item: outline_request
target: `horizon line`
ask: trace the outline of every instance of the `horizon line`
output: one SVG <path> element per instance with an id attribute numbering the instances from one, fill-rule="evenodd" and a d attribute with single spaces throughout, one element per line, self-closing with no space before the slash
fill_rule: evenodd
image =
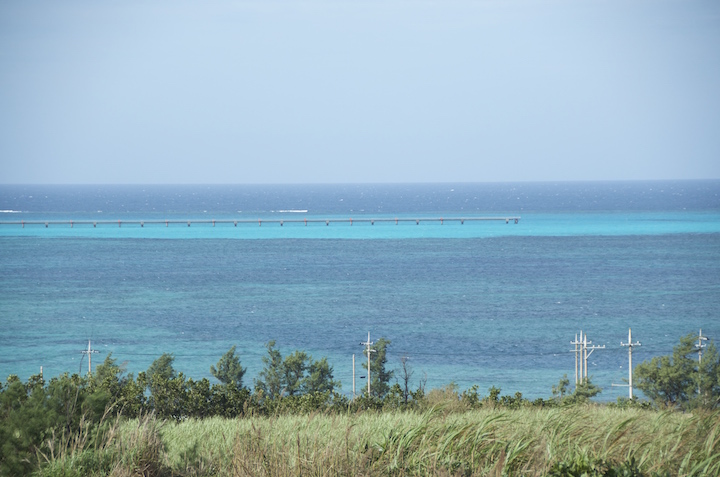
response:
<path id="1" fill-rule="evenodd" d="M 64 182 L 59 183 L 47 182 L 26 182 L 0 183 L 0 187 L 11 186 L 321 186 L 352 185 L 396 186 L 419 185 L 463 185 L 494 184 L 557 184 L 584 183 L 607 183 L 694 182 L 715 182 L 720 181 L 720 177 L 715 178 L 671 179 L 586 179 L 574 180 L 570 179 L 552 180 L 481 181 L 448 181 L 426 182 L 421 181 L 413 182 L 289 182 L 163 182 L 80 182 L 76 183 Z"/>

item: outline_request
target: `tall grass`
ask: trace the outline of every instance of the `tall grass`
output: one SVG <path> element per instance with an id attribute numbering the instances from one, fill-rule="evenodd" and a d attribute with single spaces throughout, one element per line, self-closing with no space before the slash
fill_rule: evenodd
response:
<path id="1" fill-rule="evenodd" d="M 218 418 L 180 422 L 160 422 L 151 418 L 128 421 L 117 427 L 99 452 L 112 457 L 111 475 L 318 476 L 415 476 L 558 475 L 559 463 L 585 462 L 599 470 L 628 462 L 636 475 L 720 476 L 720 412 L 687 414 L 594 406 L 575 406 L 565 408 L 545 409 L 525 408 L 516 410 L 486 409 L 463 412 L 449 412 L 438 407 L 425 412 L 393 412 L 334 415 L 314 414 L 298 416 L 258 417 L 233 420 Z M 70 456 L 64 456 L 65 465 L 56 464 L 45 467 L 44 475 L 107 475 L 107 470 L 83 468 L 83 473 L 73 473 Z M 61 467 L 64 473 L 50 472 Z"/>
<path id="2" fill-rule="evenodd" d="M 159 430 L 162 424 L 148 415 L 143 418 L 121 423 L 119 418 L 114 420 L 104 431 L 104 438 L 102 442 L 96 440 L 93 445 L 88 445 L 88 439 L 81 437 L 85 434 L 81 431 L 80 438 L 68 439 L 62 437 L 48 443 L 53 452 L 51 456 L 43 455 L 46 464 L 42 465 L 38 474 L 43 476 L 54 477 L 86 476 L 93 475 L 111 475 L 117 477 L 144 476 L 156 476 L 165 475 L 169 469 L 164 462 L 167 457 Z"/>

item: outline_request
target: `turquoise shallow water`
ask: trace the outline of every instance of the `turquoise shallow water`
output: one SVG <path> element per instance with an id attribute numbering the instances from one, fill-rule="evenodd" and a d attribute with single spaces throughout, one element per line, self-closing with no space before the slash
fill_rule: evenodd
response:
<path id="1" fill-rule="evenodd" d="M 628 392 L 611 386 L 627 376 L 627 349 L 620 346 L 630 326 L 642 346 L 634 351 L 634 362 L 671 351 L 679 336 L 700 330 L 712 338 L 720 335 L 720 209 L 717 205 L 718 183 L 699 182 L 696 189 L 682 182 L 683 196 L 669 195 L 663 205 L 650 200 L 651 207 L 621 206 L 628 197 L 640 197 L 642 190 L 657 189 L 656 183 L 638 184 L 613 196 L 613 185 L 574 188 L 571 208 L 550 184 L 533 189 L 535 210 L 513 210 L 506 201 L 471 214 L 456 204 L 483 195 L 483 185 L 454 187 L 466 195 L 450 205 L 426 198 L 442 195 L 430 186 L 419 187 L 411 197 L 386 199 L 389 189 L 375 190 L 373 213 L 339 208 L 337 198 L 348 190 L 326 190 L 316 204 L 329 204 L 324 208 L 307 206 L 308 213 L 270 212 L 272 205 L 243 213 L 226 206 L 204 212 L 187 203 L 178 212 L 159 199 L 163 211 L 155 211 L 149 198 L 130 210 L 97 209 L 97 189 L 90 198 L 73 190 L 35 210 L 18 198 L 17 190 L 0 189 L 0 210 L 15 210 L 4 220 L 149 220 L 155 218 L 289 218 L 522 216 L 518 224 L 499 222 L 457 222 L 320 224 L 206 225 L 84 226 L 0 225 L 0 374 L 16 373 L 25 378 L 43 367 L 50 375 L 81 370 L 80 352 L 91 338 L 101 360 L 110 352 L 133 372 L 143 370 L 164 351 L 176 354 L 176 368 L 195 378 L 209 376 L 209 367 L 235 343 L 251 380 L 260 370 L 265 341 L 275 339 L 284 353 L 303 348 L 316 357 L 328 356 L 346 392 L 352 391 L 352 353 L 359 359 L 367 332 L 391 339 L 390 367 L 398 366 L 400 355 L 410 356 L 416 380 L 426 374 L 429 387 L 455 382 L 463 388 L 478 383 L 483 391 L 495 384 L 508 393 L 519 391 L 530 397 L 545 396 L 564 373 L 574 374 L 574 358 L 569 343 L 582 328 L 595 343 L 607 346 L 591 355 L 591 372 L 607 400 Z M 292 190 L 278 200 L 296 210 L 303 190 Z M 137 189 L 110 191 L 124 203 L 137 198 Z M 225 190 L 224 203 L 240 199 Z M 394 214 L 374 210 L 392 206 Z M 500 187 L 485 197 L 503 195 Z"/>

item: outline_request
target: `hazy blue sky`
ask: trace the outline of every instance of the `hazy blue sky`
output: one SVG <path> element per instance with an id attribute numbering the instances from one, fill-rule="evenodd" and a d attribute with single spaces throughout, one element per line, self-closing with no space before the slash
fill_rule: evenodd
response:
<path id="1" fill-rule="evenodd" d="M 508 181 L 720 178 L 720 1 L 563 0 L 551 1 L 478 0 L 406 1 L 393 0 L 225 1 L 4 1 L 0 3 L 0 183 L 222 183 Z"/>

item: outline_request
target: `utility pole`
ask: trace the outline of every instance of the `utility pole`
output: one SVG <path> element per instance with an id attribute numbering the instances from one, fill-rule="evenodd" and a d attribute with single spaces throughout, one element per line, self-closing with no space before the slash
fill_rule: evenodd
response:
<path id="1" fill-rule="evenodd" d="M 374 343 L 370 341 L 370 332 L 368 332 L 368 337 L 367 342 L 361 342 L 360 345 L 366 346 L 367 362 L 367 389 L 368 397 L 370 397 L 371 387 L 370 380 L 371 382 L 371 373 L 370 352 L 377 352 L 369 347 Z"/>
<path id="2" fill-rule="evenodd" d="M 629 376 L 627 385 L 617 384 L 612 384 L 612 386 L 617 386 L 619 387 L 624 386 L 628 386 L 629 390 L 629 398 L 633 400 L 633 377 L 632 354 L 632 350 L 634 346 L 641 346 L 641 343 L 639 341 L 634 343 L 632 341 L 631 330 L 629 327 L 628 339 L 628 343 L 622 343 L 621 341 L 621 346 L 628 346 L 629 360 Z"/>
<path id="3" fill-rule="evenodd" d="M 589 355 L 587 352 L 587 345 L 593 342 L 587 340 L 587 336 L 581 329 L 578 341 L 578 335 L 576 335 L 575 340 L 570 343 L 575 345 L 575 349 L 570 351 L 575 353 L 575 382 L 576 386 L 584 382 L 587 378 L 587 358 Z"/>
<path id="4" fill-rule="evenodd" d="M 91 374 L 91 358 L 92 354 L 99 353 L 99 351 L 91 349 L 91 343 L 89 339 L 88 344 L 88 349 L 80 352 L 84 355 L 87 354 L 88 356 L 88 374 Z"/>
<path id="5" fill-rule="evenodd" d="M 703 342 L 708 340 L 708 337 L 702 336 L 702 331 L 700 328 L 698 339 L 698 343 L 694 345 L 697 348 L 699 363 L 698 371 L 701 372 L 700 368 L 702 361 L 702 348 L 707 346 Z M 698 396 L 701 392 L 700 382 L 698 382 Z"/>
<path id="6" fill-rule="evenodd" d="M 570 350 L 570 352 L 574 352 L 575 356 L 575 385 L 577 386 L 579 382 L 578 368 L 579 360 L 579 351 L 578 345 L 582 344 L 582 331 L 580 332 L 581 340 L 578 342 L 578 334 L 575 335 L 575 340 L 569 343 L 575 346 L 574 350 Z M 582 373 L 582 370 L 579 372 Z"/>
<path id="7" fill-rule="evenodd" d="M 583 379 L 582 380 L 583 383 L 587 381 L 588 380 L 587 371 L 587 360 L 588 356 L 587 349 L 588 342 L 587 340 L 587 336 L 586 334 L 583 338 L 582 350 L 583 358 L 582 357 L 583 363 L 581 366 L 584 366 L 584 370 L 582 374 Z"/>
<path id="8" fill-rule="evenodd" d="M 352 374 L 353 378 L 352 382 L 353 388 L 353 400 L 354 400 L 356 396 L 355 377 L 355 354 L 353 354 L 352 357 Z"/>
<path id="9" fill-rule="evenodd" d="M 694 346 L 696 347 L 698 352 L 699 364 L 701 364 L 702 360 L 702 348 L 706 347 L 706 344 L 703 343 L 703 341 L 707 341 L 708 339 L 709 338 L 702 335 L 702 331 L 701 328 L 699 334 L 698 339 L 698 343 Z"/>
<path id="10" fill-rule="evenodd" d="M 575 340 L 569 343 L 575 345 L 575 349 L 569 351 L 575 353 L 575 381 L 576 387 L 580 384 L 587 382 L 588 378 L 587 359 L 595 349 L 604 349 L 606 345 L 598 346 L 587 346 L 593 343 L 587 339 L 587 335 L 581 330 L 579 337 L 576 335 Z"/>

